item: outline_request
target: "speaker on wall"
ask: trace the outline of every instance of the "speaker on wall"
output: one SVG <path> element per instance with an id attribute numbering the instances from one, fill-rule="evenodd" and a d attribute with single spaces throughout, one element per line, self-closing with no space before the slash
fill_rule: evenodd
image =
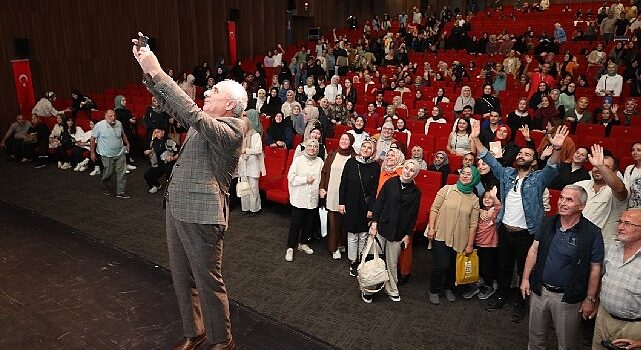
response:
<path id="1" fill-rule="evenodd" d="M 30 56 L 29 41 L 28 39 L 24 38 L 14 38 L 14 46 L 15 54 L 17 58 L 27 58 Z"/>
<path id="2" fill-rule="evenodd" d="M 238 21 L 239 19 L 239 9 L 229 9 L 228 12 L 228 21 Z"/>

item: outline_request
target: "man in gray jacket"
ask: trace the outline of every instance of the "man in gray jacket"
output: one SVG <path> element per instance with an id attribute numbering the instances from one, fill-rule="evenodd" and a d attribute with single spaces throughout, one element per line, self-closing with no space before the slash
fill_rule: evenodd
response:
<path id="1" fill-rule="evenodd" d="M 162 69 L 155 55 L 146 47 L 139 48 L 134 44 L 133 52 L 143 71 L 146 85 L 160 103 L 161 109 L 189 128 L 187 135 L 173 170 L 165 195 L 167 240 L 172 276 L 180 310 L 185 338 L 174 349 L 194 349 L 207 338 L 211 349 L 233 349 L 228 298 L 221 271 L 223 252 L 223 239 L 229 218 L 228 193 L 232 174 L 238 162 L 243 137 L 248 127 L 247 122 L 239 117 L 247 104 L 247 95 L 242 85 L 230 80 L 221 81 L 206 92 L 202 111 Z"/>

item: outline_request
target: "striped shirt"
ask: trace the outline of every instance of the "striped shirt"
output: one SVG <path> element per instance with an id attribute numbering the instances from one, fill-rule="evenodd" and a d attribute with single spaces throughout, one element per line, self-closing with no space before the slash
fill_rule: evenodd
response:
<path id="1" fill-rule="evenodd" d="M 626 261 L 623 261 L 623 242 L 617 241 L 608 245 L 604 261 L 604 274 L 602 278 L 602 285 L 600 295 L 601 304 L 611 315 L 622 318 L 631 319 L 637 319 L 641 318 L 641 249 L 638 251 Z"/>

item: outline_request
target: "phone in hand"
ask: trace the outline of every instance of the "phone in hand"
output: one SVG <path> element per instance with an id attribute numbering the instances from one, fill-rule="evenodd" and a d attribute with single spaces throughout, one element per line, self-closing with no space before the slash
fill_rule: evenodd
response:
<path id="1" fill-rule="evenodd" d="M 146 36 L 141 34 L 141 35 L 138 36 L 137 47 L 139 49 L 142 47 L 147 47 L 148 45 L 148 43 L 149 37 Z"/>
<path id="2" fill-rule="evenodd" d="M 603 340 L 601 343 L 601 345 L 605 348 L 609 350 L 623 350 L 624 348 L 619 347 L 613 344 L 611 341 L 607 340 Z"/>

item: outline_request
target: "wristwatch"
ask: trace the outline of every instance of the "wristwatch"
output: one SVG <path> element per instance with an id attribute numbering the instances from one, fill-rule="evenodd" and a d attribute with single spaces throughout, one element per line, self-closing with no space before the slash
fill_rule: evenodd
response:
<path id="1" fill-rule="evenodd" d="M 594 304 L 595 302 L 596 304 L 596 298 L 592 296 L 588 295 L 585 300 L 589 302 Z"/>

